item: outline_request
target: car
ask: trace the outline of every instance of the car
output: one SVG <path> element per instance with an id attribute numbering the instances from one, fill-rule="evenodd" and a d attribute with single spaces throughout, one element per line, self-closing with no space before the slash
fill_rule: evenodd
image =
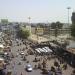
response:
<path id="1" fill-rule="evenodd" d="M 20 53 L 20 55 L 24 55 L 25 54 L 22 50 Z"/>
<path id="2" fill-rule="evenodd" d="M 32 70 L 33 70 L 31 65 L 29 63 L 26 67 L 26 71 L 28 72 L 32 72 Z"/>

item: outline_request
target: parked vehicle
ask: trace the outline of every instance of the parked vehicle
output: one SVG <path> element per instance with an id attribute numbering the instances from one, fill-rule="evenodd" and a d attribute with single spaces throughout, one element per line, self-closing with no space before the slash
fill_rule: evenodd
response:
<path id="1" fill-rule="evenodd" d="M 29 63 L 26 67 L 26 71 L 28 72 L 32 72 L 32 70 L 33 70 L 31 65 Z"/>

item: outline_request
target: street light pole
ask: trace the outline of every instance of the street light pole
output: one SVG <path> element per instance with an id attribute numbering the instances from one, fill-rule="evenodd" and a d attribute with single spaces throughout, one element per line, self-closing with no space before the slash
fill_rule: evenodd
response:
<path id="1" fill-rule="evenodd" d="M 72 8 L 68 7 L 67 6 L 68 11 L 68 33 L 70 28 L 69 27 L 70 26 L 69 21 L 69 10 Z M 68 36 L 68 38 L 69 38 L 69 37 Z"/>
<path id="2" fill-rule="evenodd" d="M 69 25 L 69 10 L 72 8 L 68 7 L 67 10 L 68 8 L 68 27 Z"/>

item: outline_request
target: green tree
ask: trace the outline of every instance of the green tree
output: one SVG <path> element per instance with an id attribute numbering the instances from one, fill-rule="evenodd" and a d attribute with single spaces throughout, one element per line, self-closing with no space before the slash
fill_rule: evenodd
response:
<path id="1" fill-rule="evenodd" d="M 42 23 L 37 23 L 37 26 L 41 28 L 45 27 L 44 26 Z"/>
<path id="2" fill-rule="evenodd" d="M 56 22 L 51 23 L 51 28 L 54 29 L 54 34 L 56 38 L 58 36 L 58 32 L 60 28 L 61 30 L 63 26 L 63 24 L 58 21 Z"/>
<path id="3" fill-rule="evenodd" d="M 57 26 L 58 29 L 62 29 L 63 25 L 63 24 L 58 21 L 55 23 L 56 22 L 51 23 L 51 27 L 52 29 L 56 29 Z"/>
<path id="4" fill-rule="evenodd" d="M 56 27 L 56 23 L 54 22 L 52 23 L 51 24 L 51 29 L 55 29 Z"/>
<path id="5" fill-rule="evenodd" d="M 63 24 L 58 21 L 57 20 L 56 25 L 58 29 L 62 29 L 63 25 Z"/>
<path id="6" fill-rule="evenodd" d="M 57 25 L 54 32 L 56 38 L 58 35 L 58 28 Z"/>
<path id="7" fill-rule="evenodd" d="M 21 27 L 18 32 L 18 35 L 22 38 L 23 38 L 27 39 L 30 35 L 29 29 L 28 31 L 26 28 Z"/>
<path id="8" fill-rule="evenodd" d="M 71 34 L 74 38 L 75 36 L 75 25 L 74 23 L 71 27 Z"/>

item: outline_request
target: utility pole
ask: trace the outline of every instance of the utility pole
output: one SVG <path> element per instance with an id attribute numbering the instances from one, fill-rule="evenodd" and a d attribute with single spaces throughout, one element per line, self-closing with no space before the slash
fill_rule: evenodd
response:
<path id="1" fill-rule="evenodd" d="M 70 28 L 69 25 L 70 27 L 69 16 L 69 10 L 72 8 L 68 7 L 67 6 L 68 12 L 68 33 Z M 68 38 L 69 38 L 69 37 L 68 36 Z"/>
<path id="2" fill-rule="evenodd" d="M 68 27 L 69 25 L 69 10 L 72 8 L 68 7 L 67 6 L 68 12 Z"/>

